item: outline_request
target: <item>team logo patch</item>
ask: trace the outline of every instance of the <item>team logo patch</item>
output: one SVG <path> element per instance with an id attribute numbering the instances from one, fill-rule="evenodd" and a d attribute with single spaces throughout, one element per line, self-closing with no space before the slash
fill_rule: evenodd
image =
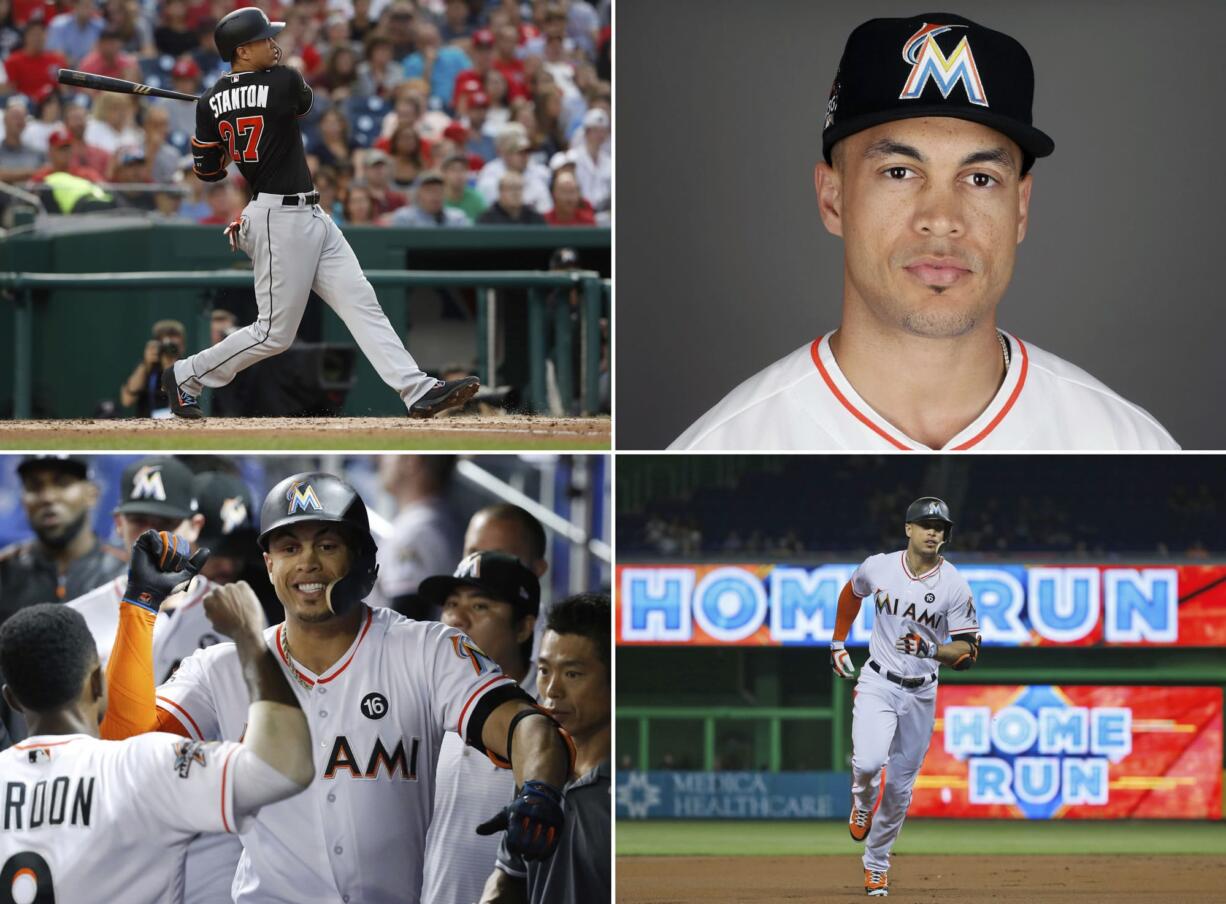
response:
<path id="1" fill-rule="evenodd" d="M 930 592 L 925 594 L 924 601 L 928 604 L 932 604 L 935 600 L 935 595 Z"/>
<path id="2" fill-rule="evenodd" d="M 363 697 L 360 703 L 360 709 L 363 715 L 372 720 L 378 720 L 383 718 L 387 713 L 389 708 L 387 698 L 379 692 L 371 692 Z"/>
<path id="3" fill-rule="evenodd" d="M 166 493 L 159 465 L 146 465 L 138 469 L 134 476 L 132 489 L 130 495 L 130 499 L 154 499 L 160 501 L 166 501 Z"/>
<path id="4" fill-rule="evenodd" d="M 248 520 L 248 511 L 242 496 L 224 499 L 220 508 L 221 534 L 227 535 L 240 528 Z"/>
<path id="5" fill-rule="evenodd" d="M 311 484 L 294 483 L 286 493 L 286 497 L 290 504 L 287 514 L 293 514 L 297 512 L 322 511 L 323 508 L 314 489 Z"/>
<path id="6" fill-rule="evenodd" d="M 900 95 L 899 100 L 919 100 L 930 78 L 936 84 L 943 97 L 948 99 L 955 86 L 961 81 L 969 102 L 987 108 L 989 104 L 967 37 L 963 36 L 951 55 L 946 57 L 935 38 L 955 28 L 966 28 L 966 25 L 944 25 L 924 23 L 920 29 L 905 42 L 902 54 L 904 61 L 911 64 L 912 68 Z"/>
<path id="7" fill-rule="evenodd" d="M 832 85 L 828 101 L 823 128 L 828 129 L 833 125 L 838 105 L 839 95 L 841 88 L 841 84 L 838 79 L 838 73 L 836 73 L 836 78 Z"/>
<path id="8" fill-rule="evenodd" d="M 180 778 L 188 778 L 191 767 L 194 763 L 198 763 L 203 768 L 206 764 L 205 743 L 198 741 L 184 740 L 176 743 L 174 746 L 175 756 L 174 768 Z"/>
<path id="9" fill-rule="evenodd" d="M 453 576 L 459 578 L 463 578 L 480 579 L 480 552 L 474 552 L 464 559 L 457 568 Z"/>
<path id="10" fill-rule="evenodd" d="M 41 762 L 48 762 L 51 757 L 51 751 L 47 748 L 36 748 L 28 751 L 28 762 L 31 764 L 37 764 Z"/>
<path id="11" fill-rule="evenodd" d="M 453 635 L 450 639 L 455 653 L 460 658 L 470 661 L 478 675 L 490 671 L 498 670 L 497 664 L 475 644 L 471 639 L 464 635 Z"/>

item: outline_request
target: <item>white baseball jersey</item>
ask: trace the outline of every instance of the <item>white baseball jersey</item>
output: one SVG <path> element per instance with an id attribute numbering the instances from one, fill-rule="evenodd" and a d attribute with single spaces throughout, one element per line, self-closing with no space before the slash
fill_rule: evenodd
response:
<path id="1" fill-rule="evenodd" d="M 858 394 L 840 370 L 830 349 L 830 333 L 786 356 L 736 387 L 670 445 L 673 450 L 929 450 L 881 417 Z M 1011 360 L 1002 385 L 990 404 L 975 420 L 942 447 L 942 451 L 981 450 L 1140 450 L 1180 448 L 1162 426 L 1144 410 L 1125 400 L 1078 367 L 1001 331 L 1011 345 Z"/>
<path id="2" fill-rule="evenodd" d="M 937 565 L 924 574 L 911 574 L 904 551 L 870 556 L 856 569 L 851 580 L 853 593 L 874 607 L 875 613 L 869 648 L 870 658 L 885 670 L 907 677 L 929 677 L 937 672 L 940 664 L 934 659 L 923 659 L 899 652 L 894 645 L 899 636 L 914 632 L 932 643 L 944 643 L 951 634 L 978 631 L 978 624 L 971 591 L 966 581 L 948 561 L 940 557 Z"/>
<path id="3" fill-rule="evenodd" d="M 204 612 L 203 597 L 217 585 L 199 575 L 193 579 L 189 592 L 170 598 L 179 602 L 174 608 L 160 610 L 155 618 L 153 639 L 154 680 L 158 683 L 166 681 L 181 661 L 196 651 L 228 639 L 213 628 Z M 126 575 L 122 575 L 67 604 L 84 617 L 97 645 L 101 665 L 106 666 L 118 631 L 119 609 L 126 584 Z"/>
<path id="4" fill-rule="evenodd" d="M 496 863 L 501 835 L 479 836 L 474 829 L 508 804 L 514 796 L 515 783 L 512 771 L 496 767 L 488 757 L 464 743 L 458 735 L 449 732 L 443 739 L 438 762 L 433 818 L 427 836 L 421 900 L 425 904 L 472 904 L 480 899 L 485 882 Z M 536 671 L 534 665 L 520 685 L 530 697 L 536 695 Z"/>
<path id="5" fill-rule="evenodd" d="M 233 771 L 229 767 L 238 743 L 202 744 L 171 734 L 150 733 L 122 741 L 107 741 L 80 734 L 35 737 L 0 753 L 0 773 L 4 796 L 3 830 L 0 834 L 0 900 L 33 901 L 35 888 L 46 892 L 36 900 L 71 902 L 180 902 L 182 890 L 178 878 L 188 840 L 198 832 L 236 832 Z"/>
<path id="6" fill-rule="evenodd" d="M 217 585 L 198 574 L 186 593 L 170 598 L 178 603 L 173 609 L 163 607 L 156 616 L 152 638 L 154 682 L 166 682 L 182 660 L 196 651 L 227 639 L 214 629 L 204 612 L 202 597 Z M 234 835 L 206 834 L 190 842 L 185 863 L 184 904 L 206 904 L 227 899 L 242 848 L 240 840 Z M 118 631 L 119 611 L 127 578 L 122 575 L 67 604 L 82 614 L 96 643 L 101 664 L 106 667 Z"/>
<path id="7" fill-rule="evenodd" d="M 376 589 L 379 603 L 389 605 L 398 597 L 414 593 L 426 577 L 451 573 L 462 556 L 463 527 L 445 499 L 431 499 L 408 505 L 399 511 L 392 523 L 392 538 L 380 544 L 377 557 L 380 570 Z"/>
<path id="8" fill-rule="evenodd" d="M 297 662 L 287 661 L 281 648 L 282 624 L 268 629 L 265 635 L 309 719 L 318 777 L 304 793 L 264 808 L 242 834 L 244 851 L 234 880 L 234 900 L 240 904 L 334 904 L 338 901 L 368 904 L 416 904 L 419 900 L 425 838 L 433 807 L 436 761 L 445 730 L 465 736 L 473 713 L 488 693 L 515 684 L 465 636 L 439 623 L 411 621 L 387 609 L 365 607 L 364 621 L 351 647 L 323 675 L 315 675 Z M 247 719 L 248 697 L 233 644 L 218 644 L 184 659 L 171 681 L 158 689 L 158 705 L 175 715 L 192 737 L 240 739 Z"/>

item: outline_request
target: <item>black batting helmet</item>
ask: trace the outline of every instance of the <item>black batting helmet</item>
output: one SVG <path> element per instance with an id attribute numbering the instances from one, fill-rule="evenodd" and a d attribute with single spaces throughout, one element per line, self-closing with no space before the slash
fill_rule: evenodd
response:
<path id="1" fill-rule="evenodd" d="M 321 522 L 335 524 L 345 529 L 352 536 L 355 558 L 348 574 L 329 591 L 329 607 L 338 614 L 369 595 L 376 581 L 378 570 L 376 562 L 377 545 L 371 533 L 365 504 L 354 488 L 340 477 L 322 472 L 305 472 L 285 478 L 268 493 L 261 507 L 258 544 L 267 553 L 271 534 L 281 528 L 307 522 Z"/>
<path id="2" fill-rule="evenodd" d="M 224 61 L 231 62 L 235 52 L 240 45 L 252 42 L 276 37 L 285 26 L 285 22 L 271 22 L 263 11 L 256 7 L 246 7 L 227 14 L 218 23 L 214 31 L 214 40 L 219 55 Z"/>
<path id="3" fill-rule="evenodd" d="M 945 523 L 945 529 L 943 543 L 948 543 L 952 531 L 953 523 L 947 504 L 942 500 L 936 497 L 921 497 L 910 504 L 907 509 L 905 519 L 906 523 L 913 523 L 928 520 L 940 521 Z"/>

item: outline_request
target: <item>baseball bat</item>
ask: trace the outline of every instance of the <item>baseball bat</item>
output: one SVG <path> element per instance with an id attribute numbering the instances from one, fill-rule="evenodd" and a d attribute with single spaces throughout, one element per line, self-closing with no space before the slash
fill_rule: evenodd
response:
<path id="1" fill-rule="evenodd" d="M 198 100 L 198 96 L 115 78 L 69 69 L 59 69 L 58 81 L 63 84 L 109 92 L 161 97 L 194 102 Z"/>

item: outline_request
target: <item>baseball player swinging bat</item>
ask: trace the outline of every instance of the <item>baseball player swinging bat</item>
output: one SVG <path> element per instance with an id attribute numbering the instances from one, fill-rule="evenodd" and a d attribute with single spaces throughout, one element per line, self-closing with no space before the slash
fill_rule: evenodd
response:
<path id="1" fill-rule="evenodd" d="M 194 102 L 198 100 L 198 96 L 121 79 L 68 69 L 60 69 L 58 75 L 58 81 L 63 84 L 84 88 L 119 93 L 161 97 Z"/>

